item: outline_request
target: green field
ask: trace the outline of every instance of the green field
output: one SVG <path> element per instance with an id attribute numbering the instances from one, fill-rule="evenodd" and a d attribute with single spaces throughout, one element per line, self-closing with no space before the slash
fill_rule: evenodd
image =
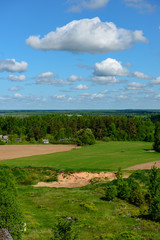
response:
<path id="1" fill-rule="evenodd" d="M 81 149 L 74 149 L 70 151 L 66 152 L 55 153 L 51 154 L 26 157 L 16 159 L 1 161 L 1 164 L 7 165 L 11 167 L 29 167 L 27 166 L 36 167 L 50 167 L 54 169 L 64 170 L 83 171 L 112 171 L 116 170 L 120 167 L 123 169 L 137 164 L 160 160 L 160 154 L 155 152 L 149 152 L 146 150 L 152 149 L 152 143 L 144 142 L 98 142 L 95 145 L 82 147 Z"/>

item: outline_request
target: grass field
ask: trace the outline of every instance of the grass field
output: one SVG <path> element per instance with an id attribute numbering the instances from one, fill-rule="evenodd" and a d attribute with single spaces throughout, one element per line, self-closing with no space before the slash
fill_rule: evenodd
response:
<path id="1" fill-rule="evenodd" d="M 70 151 L 66 152 L 54 153 L 50 154 L 19 158 L 10 160 L 1 161 L 0 164 L 4 164 L 13 167 L 29 167 L 27 166 L 36 167 L 50 167 L 56 169 L 62 170 L 85 171 L 112 171 L 116 170 L 120 167 L 123 169 L 137 164 L 160 160 L 160 154 L 155 152 L 149 152 L 145 150 L 152 149 L 152 143 L 144 142 L 107 142 L 109 143 L 101 142 L 97 142 L 97 144 L 90 146 L 86 146 L 80 149 L 74 149 Z"/>
<path id="2" fill-rule="evenodd" d="M 125 240 L 129 239 L 140 240 L 160 240 L 160 224 L 140 217 L 140 212 L 139 208 L 119 199 L 108 202 L 103 199 L 105 195 L 105 184 L 96 184 L 92 184 L 82 188 L 69 189 L 41 188 L 36 188 L 29 186 L 19 187 L 19 197 L 25 216 L 25 220 L 27 224 L 27 231 L 23 235 L 23 240 L 49 240 L 52 235 L 52 228 L 53 228 L 58 216 L 77 218 L 77 224 L 80 240 Z M 124 232 L 131 237 L 129 238 L 120 237 Z"/>

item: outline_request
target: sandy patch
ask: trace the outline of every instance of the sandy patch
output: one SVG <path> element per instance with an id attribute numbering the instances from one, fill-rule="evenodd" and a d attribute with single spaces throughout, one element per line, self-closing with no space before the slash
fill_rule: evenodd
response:
<path id="1" fill-rule="evenodd" d="M 151 169 L 154 165 L 155 163 L 156 165 L 157 166 L 155 167 L 160 168 L 160 161 L 154 161 L 156 162 L 152 162 L 141 164 L 140 164 L 133 166 L 130 167 L 123 170 L 136 170 Z"/>
<path id="2" fill-rule="evenodd" d="M 87 185 L 91 183 L 92 179 L 97 178 L 98 178 L 103 181 L 107 179 L 107 180 L 111 181 L 115 179 L 116 177 L 115 173 L 111 172 L 90 173 L 86 172 L 77 172 L 79 173 L 74 173 L 67 175 L 64 173 L 59 174 L 58 178 L 58 182 L 54 182 L 50 183 L 40 182 L 36 185 L 33 186 L 38 187 L 50 187 L 61 188 L 63 187 L 68 188 L 81 187 Z M 127 177 L 130 175 L 128 174 L 127 174 L 123 177 Z"/>
<path id="3" fill-rule="evenodd" d="M 53 153 L 58 152 L 68 151 L 74 148 L 81 148 L 74 145 L 61 145 L 57 144 L 59 145 L 0 145 L 0 161 L 10 159 L 19 158 L 29 156 L 45 154 Z"/>

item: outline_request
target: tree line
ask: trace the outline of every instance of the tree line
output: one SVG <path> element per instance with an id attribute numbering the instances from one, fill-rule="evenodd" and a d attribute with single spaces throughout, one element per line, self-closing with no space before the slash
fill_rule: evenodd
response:
<path id="1" fill-rule="evenodd" d="M 49 138 L 52 142 L 63 139 L 71 138 L 75 138 L 80 130 L 85 129 L 91 129 L 92 132 L 96 140 L 102 140 L 106 138 L 111 140 L 122 141 L 154 141 L 155 123 L 149 118 L 138 118 L 140 117 L 129 118 L 125 116 L 79 116 L 75 115 L 71 116 L 56 114 L 50 114 L 42 116 L 30 116 L 22 118 L 20 117 L 11 117 L 13 116 L 0 117 L 0 135 L 9 135 L 11 140 L 17 137 L 30 141 L 31 139 L 37 141 L 43 138 Z"/>

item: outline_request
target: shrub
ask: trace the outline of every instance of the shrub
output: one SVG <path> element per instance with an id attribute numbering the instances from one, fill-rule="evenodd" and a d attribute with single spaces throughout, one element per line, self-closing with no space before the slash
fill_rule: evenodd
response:
<path id="1" fill-rule="evenodd" d="M 111 141 L 110 137 L 103 137 L 102 141 L 107 142 Z"/>
<path id="2" fill-rule="evenodd" d="M 128 200 L 130 196 L 130 188 L 127 182 L 123 181 L 120 185 L 119 184 L 117 189 L 118 193 L 117 194 L 118 198 L 120 198 L 124 200 Z"/>
<path id="3" fill-rule="evenodd" d="M 0 145 L 5 145 L 5 144 L 0 138 Z"/>
<path id="4" fill-rule="evenodd" d="M 78 233 L 75 227 L 75 226 L 74 222 L 72 218 L 66 218 L 60 217 L 62 218 L 58 218 L 58 220 L 53 229 L 53 234 L 55 236 L 50 239 L 52 240 L 74 240 L 78 239 Z"/>
<path id="5" fill-rule="evenodd" d="M 0 228 L 7 228 L 10 233 L 14 239 L 21 239 L 21 235 L 24 224 L 21 210 L 20 209 L 18 204 L 17 195 L 15 184 L 13 179 L 13 175 L 6 169 L 0 169 Z"/>
<path id="6" fill-rule="evenodd" d="M 155 195 L 153 200 L 150 206 L 148 211 L 149 213 L 150 219 L 156 221 L 160 222 L 160 190 L 158 191 L 157 191 L 156 195 Z"/>
<path id="7" fill-rule="evenodd" d="M 91 129 L 87 128 L 88 129 L 82 129 L 77 132 L 77 137 L 78 143 L 82 143 L 82 145 L 91 145 L 95 144 L 95 138 L 93 134 Z"/>
<path id="8" fill-rule="evenodd" d="M 144 195 L 142 190 L 140 186 L 137 182 L 132 182 L 130 188 L 130 196 L 129 201 L 133 204 L 137 206 L 142 206 L 140 205 L 144 204 L 145 200 L 144 202 Z"/>
<path id="9" fill-rule="evenodd" d="M 105 197 L 107 201 L 109 201 L 115 199 L 115 198 L 117 195 L 117 189 L 115 185 L 111 185 L 107 186 L 106 192 L 106 196 Z"/>

